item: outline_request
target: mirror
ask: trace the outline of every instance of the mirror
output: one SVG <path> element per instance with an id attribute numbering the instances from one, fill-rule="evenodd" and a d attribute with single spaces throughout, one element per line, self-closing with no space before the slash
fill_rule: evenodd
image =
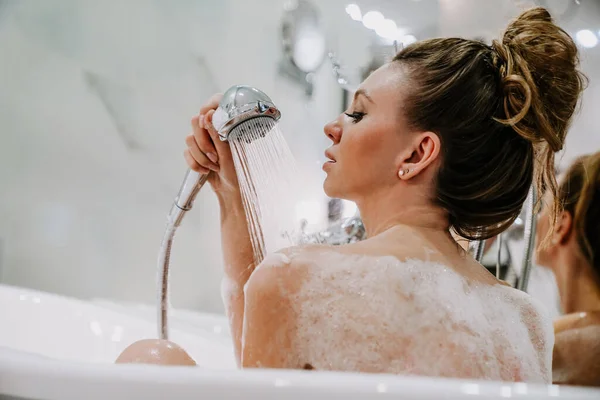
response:
<path id="1" fill-rule="evenodd" d="M 305 92 L 308 96 L 312 96 L 314 74 L 323 62 L 325 54 L 325 35 L 321 26 L 319 14 L 317 8 L 308 0 L 289 1 L 285 6 L 281 28 L 283 59 L 280 64 L 280 72 L 304 86 Z"/>

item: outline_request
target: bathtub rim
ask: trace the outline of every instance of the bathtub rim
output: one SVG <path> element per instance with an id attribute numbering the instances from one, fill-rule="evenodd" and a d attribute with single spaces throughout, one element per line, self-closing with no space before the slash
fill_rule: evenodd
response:
<path id="1" fill-rule="evenodd" d="M 261 396 L 265 399 L 276 398 L 321 398 L 342 397 L 353 400 L 372 399 L 374 395 L 416 399 L 462 398 L 493 399 L 516 397 L 527 399 L 595 399 L 600 398 L 600 389 L 537 384 L 510 383 L 454 379 L 320 371 L 268 370 L 241 370 L 223 371 L 207 370 L 196 367 L 170 367 L 146 365 L 130 365 L 94 364 L 41 358 L 4 348 L 0 350 L 0 394 L 32 399 L 67 399 L 86 398 L 92 400 L 110 397 L 114 400 L 131 397 L 193 399 L 200 394 L 217 398 L 230 398 L 240 396 L 252 399 Z"/>

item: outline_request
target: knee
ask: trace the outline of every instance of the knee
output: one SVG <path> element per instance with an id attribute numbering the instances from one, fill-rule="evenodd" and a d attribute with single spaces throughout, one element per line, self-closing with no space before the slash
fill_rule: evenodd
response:
<path id="1" fill-rule="evenodd" d="M 117 359 L 115 363 L 132 363 L 147 364 L 170 365 L 196 366 L 196 362 L 181 347 L 174 343 L 166 340 L 154 339 L 145 339 L 133 343 L 124 350 Z"/>

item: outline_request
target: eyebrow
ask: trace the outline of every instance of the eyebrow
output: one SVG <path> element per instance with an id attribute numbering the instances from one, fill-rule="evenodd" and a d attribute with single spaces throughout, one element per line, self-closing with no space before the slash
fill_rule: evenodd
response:
<path id="1" fill-rule="evenodd" d="M 359 95 L 362 95 L 367 98 L 370 102 L 374 104 L 375 103 L 373 100 L 367 93 L 364 89 L 358 89 L 354 94 L 354 100 L 356 100 Z"/>

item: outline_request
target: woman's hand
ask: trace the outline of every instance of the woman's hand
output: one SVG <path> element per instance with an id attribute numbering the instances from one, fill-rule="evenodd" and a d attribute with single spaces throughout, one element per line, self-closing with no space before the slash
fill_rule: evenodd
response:
<path id="1" fill-rule="evenodd" d="M 206 104 L 202 106 L 198 115 L 193 117 L 191 123 L 193 131 L 186 139 L 187 148 L 184 152 L 184 156 L 189 168 L 197 172 L 205 174 L 209 174 L 208 180 L 218 197 L 233 195 L 239 195 L 239 186 L 230 147 L 228 143 L 221 141 L 217 132 L 212 123 L 212 119 L 214 112 L 217 108 L 223 95 L 219 93 L 212 96 Z"/>

